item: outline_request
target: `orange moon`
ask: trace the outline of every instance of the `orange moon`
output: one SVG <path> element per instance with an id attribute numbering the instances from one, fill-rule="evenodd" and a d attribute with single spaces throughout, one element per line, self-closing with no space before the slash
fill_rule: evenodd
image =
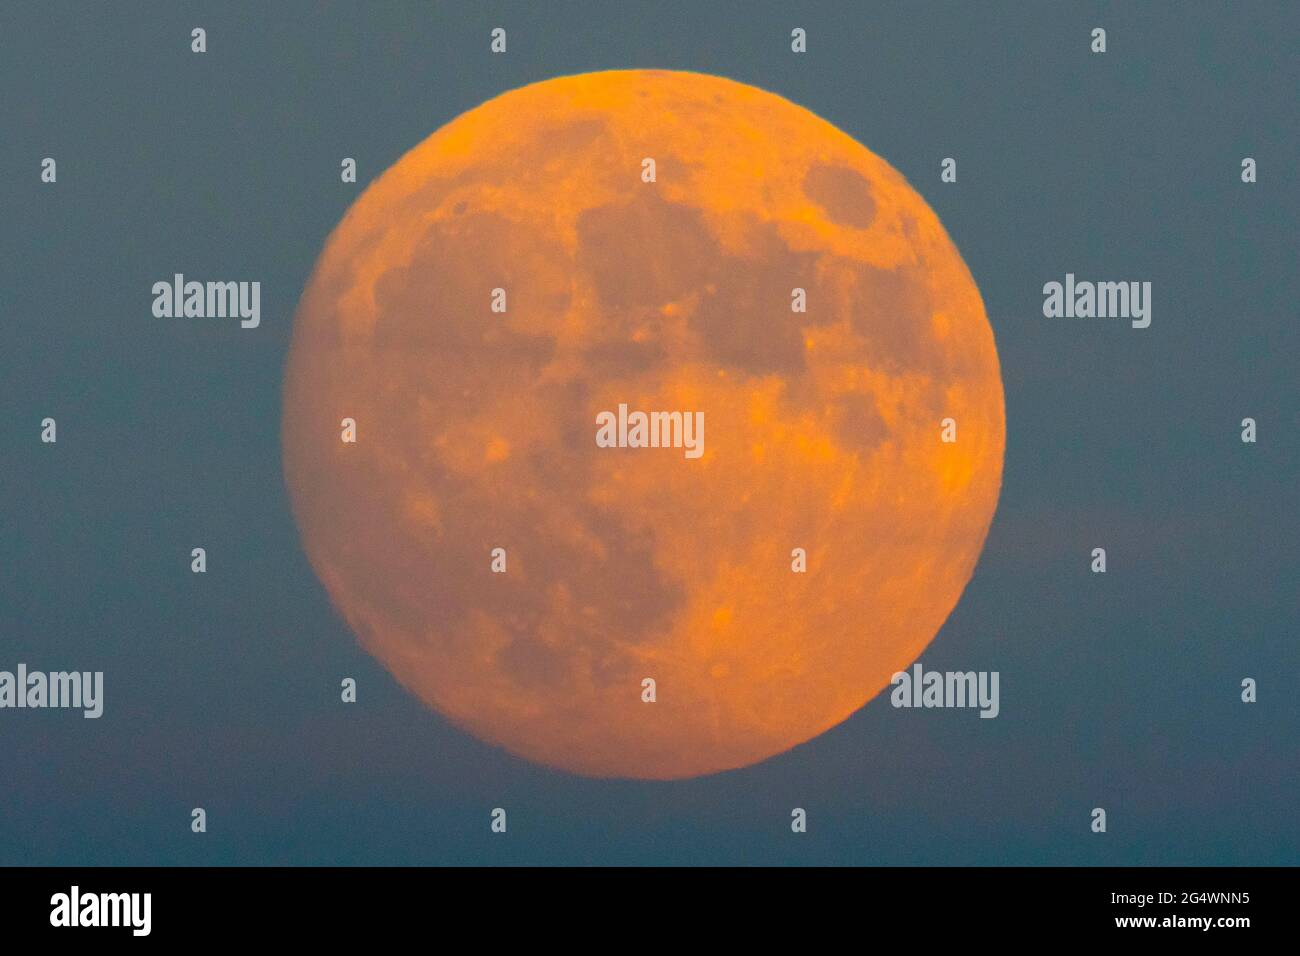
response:
<path id="1" fill-rule="evenodd" d="M 727 79 L 692 73 L 627 69 L 551 79 L 500 95 L 437 130 L 369 185 L 329 238 L 298 307 L 284 385 L 283 468 L 307 557 L 359 641 L 410 693 L 469 733 L 531 760 L 591 777 L 682 778 L 746 766 L 787 750 L 846 720 L 915 660 L 943 625 L 973 572 L 997 504 L 1005 445 L 1003 393 L 994 338 L 972 275 L 933 211 L 894 168 L 834 126 L 780 96 Z M 628 409 L 703 413 L 703 454 L 692 459 L 679 447 L 597 447 L 597 415 Z M 355 441 L 345 441 L 343 419 L 355 421 Z M 504 549 L 505 572 L 492 569 L 496 549 Z"/>

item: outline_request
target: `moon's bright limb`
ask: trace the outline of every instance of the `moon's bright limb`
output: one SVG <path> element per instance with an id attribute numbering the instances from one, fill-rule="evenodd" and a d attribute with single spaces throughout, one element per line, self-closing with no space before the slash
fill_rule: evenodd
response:
<path id="1" fill-rule="evenodd" d="M 892 167 L 829 123 L 776 95 L 714 76 L 663 71 L 616 71 L 553 79 L 504 94 L 450 122 L 408 153 L 364 192 L 329 239 L 299 306 L 286 376 L 283 433 L 286 478 L 308 556 L 334 602 L 364 644 L 413 694 L 473 734 L 533 760 L 588 775 L 675 778 L 749 765 L 814 737 L 856 711 L 922 652 L 954 606 L 974 568 L 997 502 L 1004 447 L 1003 395 L 995 343 L 971 274 L 931 209 Z M 676 448 L 597 448 L 595 415 L 625 402 L 631 409 L 704 412 L 705 455 L 692 461 Z M 491 549 L 506 549 L 507 573 L 492 573 Z M 341 442 L 341 419 L 356 420 L 357 443 Z M 807 572 L 792 572 L 792 549 L 806 549 Z M 642 679 L 656 680 L 656 702 L 643 702 Z M 796 287 L 806 291 L 807 312 L 791 311 Z M 506 312 L 492 311 L 493 289 L 506 290 Z M 955 420 L 956 442 L 940 441 L 945 418 Z M 655 160 L 655 182 L 643 181 L 644 159 Z"/>

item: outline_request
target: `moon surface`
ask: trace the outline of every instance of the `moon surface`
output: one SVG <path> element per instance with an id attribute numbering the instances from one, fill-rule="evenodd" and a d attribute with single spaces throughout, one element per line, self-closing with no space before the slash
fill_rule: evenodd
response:
<path id="1" fill-rule="evenodd" d="M 362 645 L 413 695 L 469 733 L 531 760 L 591 777 L 681 778 L 743 767 L 787 750 L 846 720 L 919 656 L 951 612 L 973 572 L 998 500 L 1005 440 L 1003 396 L 996 346 L 975 281 L 935 214 L 894 168 L 834 126 L 779 96 L 735 81 L 693 73 L 628 69 L 557 78 L 502 94 L 441 127 L 370 184 L 329 238 L 299 305 L 285 377 L 282 433 L 286 482 L 309 562 Z M 704 454 L 692 460 L 679 448 L 597 447 L 597 414 L 629 410 L 703 412 Z M 495 548 L 505 549 L 505 573 L 492 570 Z M 343 441 L 344 418 L 355 421 L 355 442 Z"/>

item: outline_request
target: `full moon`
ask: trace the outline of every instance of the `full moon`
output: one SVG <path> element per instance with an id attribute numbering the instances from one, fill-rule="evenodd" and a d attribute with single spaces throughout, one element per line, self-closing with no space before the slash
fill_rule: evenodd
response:
<path id="1" fill-rule="evenodd" d="M 557 78 L 508 92 L 456 118 L 404 155 L 362 193 L 329 238 L 299 304 L 285 377 L 282 432 L 285 476 L 306 554 L 334 605 L 367 650 L 416 698 L 470 734 L 533 761 L 591 777 L 682 778 L 751 765 L 818 736 L 862 707 L 916 660 L 944 623 L 972 575 L 997 504 L 1005 443 L 1003 393 L 995 342 L 973 277 L 933 210 L 892 166 L 828 122 L 775 94 L 718 76 L 630 69 Z M 598 445 L 598 416 L 620 410 L 681 413 L 703 423 L 698 457 L 665 440 L 656 447 Z"/>

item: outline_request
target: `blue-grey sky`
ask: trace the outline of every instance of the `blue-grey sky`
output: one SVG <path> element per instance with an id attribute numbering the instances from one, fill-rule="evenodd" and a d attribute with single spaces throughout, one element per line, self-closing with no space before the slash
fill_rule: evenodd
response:
<path id="1" fill-rule="evenodd" d="M 1289 864 L 1300 859 L 1297 675 L 1297 441 L 1295 7 L 1280 3 L 1202 4 L 694 3 L 79 4 L 16 2 L 0 14 L 0 666 L 105 671 L 105 714 L 0 710 L 0 864 L 418 863 Z M 824 736 L 754 767 L 684 782 L 594 781 L 533 765 L 464 735 L 405 692 L 355 641 L 304 559 L 280 472 L 280 388 L 294 308 L 326 236 L 366 184 L 439 126 L 500 92 L 549 76 L 624 66 L 715 72 L 780 94 L 834 123 L 899 169 L 936 210 L 979 284 L 997 340 L 1006 395 L 1007 445 L 1002 496 L 980 563 L 955 612 L 922 657 L 927 668 L 1001 672 L 1001 716 L 980 721 L 971 710 L 895 711 L 883 695 Z M 153 318 L 150 286 L 176 273 L 262 281 L 262 324 Z M 1041 285 L 1065 276 L 1152 282 L 1152 324 L 1043 318 Z M 508 807 L 511 832 L 492 836 L 487 814 Z M 360 702 L 340 704 L 340 677 L 358 678 Z M 489 55 L 488 32 L 508 29 L 509 53 Z M 358 158 L 359 183 L 339 182 L 341 157 Z M 939 161 L 958 158 L 959 183 L 940 183 Z M 789 832 L 793 806 L 809 810 L 808 834 Z M 58 444 L 40 444 L 39 421 L 57 418 Z M 208 573 L 190 574 L 189 550 L 207 548 Z M 1089 573 L 1091 548 L 1107 548 L 1108 573 Z M 793 26 L 808 30 L 808 54 L 789 52 Z M 1241 678 L 1258 680 L 1259 703 L 1240 702 Z M 1089 53 L 1092 27 L 1107 29 L 1108 52 Z M 57 158 L 58 183 L 40 183 L 40 161 Z M 208 833 L 189 832 L 194 806 L 208 810 Z M 1105 836 L 1088 830 L 1095 806 L 1110 814 Z M 207 29 L 208 53 L 189 52 L 194 26 Z M 1258 160 L 1259 182 L 1240 182 L 1244 156 Z M 1256 445 L 1239 440 L 1245 416 L 1259 421 Z"/>

